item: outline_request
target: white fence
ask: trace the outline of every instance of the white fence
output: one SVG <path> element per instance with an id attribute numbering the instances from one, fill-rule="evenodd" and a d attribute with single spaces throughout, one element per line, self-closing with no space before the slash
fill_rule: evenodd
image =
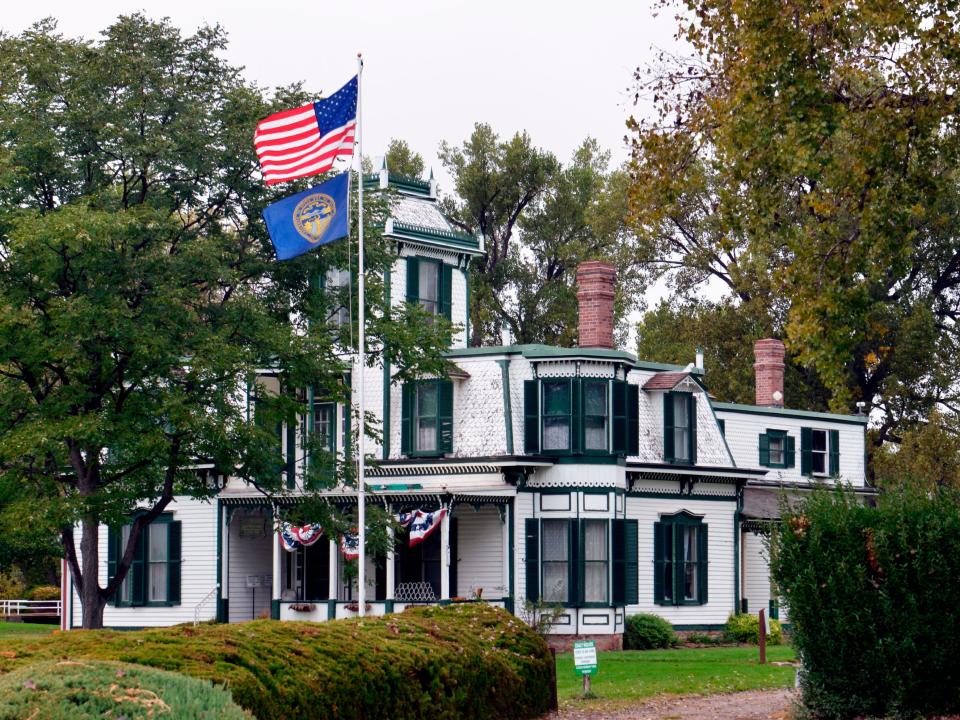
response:
<path id="1" fill-rule="evenodd" d="M 59 617 L 62 613 L 62 600 L 47 600 L 37 601 L 18 599 L 10 599 L 8 600 L 0 600 L 0 618 L 17 618 L 28 619 L 32 617 Z"/>

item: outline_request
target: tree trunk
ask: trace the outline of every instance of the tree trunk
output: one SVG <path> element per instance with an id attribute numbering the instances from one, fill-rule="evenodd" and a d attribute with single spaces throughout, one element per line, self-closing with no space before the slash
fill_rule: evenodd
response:
<path id="1" fill-rule="evenodd" d="M 103 625 L 103 612 L 106 602 L 100 590 L 99 583 L 99 524 L 96 517 L 87 516 L 82 523 L 81 556 L 83 580 L 80 595 L 82 610 L 82 629 L 101 629 Z"/>

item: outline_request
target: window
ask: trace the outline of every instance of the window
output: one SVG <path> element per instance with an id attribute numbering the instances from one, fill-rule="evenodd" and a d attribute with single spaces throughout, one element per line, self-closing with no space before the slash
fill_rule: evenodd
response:
<path id="1" fill-rule="evenodd" d="M 595 603 L 606 604 L 608 597 L 608 547 L 607 530 L 608 522 L 604 520 L 584 520 L 583 525 L 583 543 L 584 585 L 583 602 L 588 603 Z"/>
<path id="2" fill-rule="evenodd" d="M 575 378 L 540 379 L 524 381 L 524 452 L 563 455 L 591 454 L 595 455 L 610 454 L 622 456 L 639 454 L 639 387 L 622 380 L 598 380 Z"/>
<path id="3" fill-rule="evenodd" d="M 414 418 L 416 435 L 415 440 L 415 450 L 426 452 L 436 451 L 438 442 L 437 429 L 439 424 L 438 409 L 438 389 L 436 385 L 432 384 L 419 384 L 416 389 L 415 398 Z"/>
<path id="4" fill-rule="evenodd" d="M 438 260 L 410 256 L 407 260 L 406 271 L 407 276 L 406 299 L 408 303 L 421 305 L 427 312 L 437 315 L 442 315 L 449 319 L 451 315 L 452 281 L 452 267 Z"/>
<path id="5" fill-rule="evenodd" d="M 403 385 L 402 400 L 401 449 L 405 455 L 437 456 L 452 452 L 453 386 L 450 380 L 426 380 Z"/>
<path id="6" fill-rule="evenodd" d="M 787 431 L 767 429 L 766 433 L 759 435 L 759 464 L 766 467 L 781 468 L 790 468 L 795 466 L 795 449 L 794 438 L 788 435 Z"/>
<path id="7" fill-rule="evenodd" d="M 607 451 L 607 425 L 608 421 L 607 382 L 585 381 L 583 385 L 584 391 L 584 449 L 590 451 Z"/>
<path id="8" fill-rule="evenodd" d="M 692 393 L 682 392 L 666 392 L 664 396 L 663 414 L 664 418 L 664 462 L 683 464 L 696 464 L 696 450 L 697 438 L 696 417 L 696 399 Z"/>
<path id="9" fill-rule="evenodd" d="M 803 427 L 801 431 L 801 474 L 806 475 L 839 476 L 839 431 Z"/>
<path id="10" fill-rule="evenodd" d="M 540 600 L 572 606 L 620 606 L 638 603 L 638 548 L 637 521 L 618 519 L 534 519 L 526 519 L 526 598 L 531 601 Z"/>
<path id="11" fill-rule="evenodd" d="M 172 520 L 171 515 L 161 515 L 150 524 L 141 529 L 130 568 L 114 599 L 114 603 L 120 605 L 172 605 L 180 603 L 181 522 Z M 108 532 L 108 576 L 112 579 L 130 536 L 132 525 L 126 525 L 118 530 L 111 528 Z"/>
<path id="12" fill-rule="evenodd" d="M 351 276 L 349 271 L 343 270 L 329 270 L 323 278 L 323 286 L 332 293 L 331 304 L 332 309 L 327 321 L 339 328 L 350 324 L 350 294 Z"/>
<path id="13" fill-rule="evenodd" d="M 543 451 L 564 451 L 569 452 L 571 448 L 571 380 L 543 381 Z"/>
<path id="14" fill-rule="evenodd" d="M 542 584 L 544 601 L 566 603 L 569 599 L 569 520 L 544 520 L 542 524 L 543 542 Z"/>
<path id="15" fill-rule="evenodd" d="M 676 515 L 665 517 L 654 524 L 654 589 L 655 603 L 663 605 L 701 605 L 707 603 L 707 548 L 707 525 L 702 523 L 702 519 L 683 512 Z"/>
<path id="16" fill-rule="evenodd" d="M 314 402 L 313 411 L 313 432 L 314 436 L 320 445 L 332 452 L 335 450 L 335 445 L 336 405 L 329 402 Z"/>

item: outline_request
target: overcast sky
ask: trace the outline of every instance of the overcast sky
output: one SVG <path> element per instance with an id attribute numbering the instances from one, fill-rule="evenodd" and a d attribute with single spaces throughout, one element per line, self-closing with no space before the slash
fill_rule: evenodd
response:
<path id="1" fill-rule="evenodd" d="M 221 0 L 170 0 L 129 3 L 104 0 L 82 3 L 71 0 L 50 0 L 40 4 L 12 3 L 5 7 L 0 24 L 6 33 L 19 33 L 43 16 L 55 16 L 64 35 L 94 38 L 120 14 L 141 11 L 153 19 L 167 16 L 187 33 L 206 23 L 220 23 L 229 32 L 228 60 L 245 68 L 246 77 L 267 88 L 303 80 L 308 88 L 330 94 L 355 73 L 357 51 L 364 52 L 364 154 L 381 156 L 391 136 L 405 139 L 445 179 L 435 155 L 442 140 L 458 143 L 468 136 L 475 122 L 489 122 L 502 136 L 527 129 L 536 144 L 566 159 L 586 135 L 594 136 L 620 162 L 628 157 L 623 141 L 626 118 L 634 112 L 629 93 L 633 69 L 652 60 L 655 48 L 674 46 L 672 12 L 654 19 L 651 1 L 579 3 L 489 0 L 483 3 L 442 0 L 238 3 Z"/>

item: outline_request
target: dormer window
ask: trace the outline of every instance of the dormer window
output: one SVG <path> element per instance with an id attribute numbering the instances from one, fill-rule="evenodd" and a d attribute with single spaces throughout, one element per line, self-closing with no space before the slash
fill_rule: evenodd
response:
<path id="1" fill-rule="evenodd" d="M 525 452 L 551 455 L 637 455 L 639 451 L 639 388 L 621 380 L 574 378 L 553 378 L 526 381 L 524 389 L 525 397 Z"/>
<path id="2" fill-rule="evenodd" d="M 670 463 L 696 465 L 696 400 L 694 394 L 689 392 L 665 392 L 664 397 L 664 461 Z"/>

